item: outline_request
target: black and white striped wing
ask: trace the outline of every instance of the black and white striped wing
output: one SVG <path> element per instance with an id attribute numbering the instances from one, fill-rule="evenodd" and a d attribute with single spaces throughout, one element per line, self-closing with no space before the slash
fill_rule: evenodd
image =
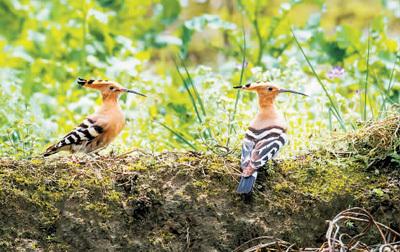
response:
<path id="1" fill-rule="evenodd" d="M 241 170 L 250 169 L 254 170 L 252 174 L 248 176 L 244 176 L 242 175 L 236 191 L 241 194 L 247 194 L 251 192 L 256 180 L 258 172 L 258 169 L 264 166 L 268 160 L 274 158 L 280 149 L 287 141 L 285 131 L 283 128 L 275 126 L 276 127 L 270 127 L 263 129 L 258 130 L 251 128 L 247 131 L 245 137 L 242 148 L 241 166 Z"/>
<path id="2" fill-rule="evenodd" d="M 242 170 L 248 166 L 249 166 L 251 159 L 251 155 L 255 145 L 255 143 L 253 140 L 246 137 L 245 138 L 242 145 L 241 160 L 241 168 Z"/>
<path id="3" fill-rule="evenodd" d="M 77 127 L 65 136 L 64 135 L 63 139 L 56 144 L 52 146 L 47 149 L 44 155 L 47 156 L 55 153 L 61 150 L 69 150 L 73 152 L 79 151 L 88 152 L 93 151 L 88 149 L 89 144 L 95 139 L 101 136 L 104 131 L 103 127 L 97 124 L 95 120 L 87 117 L 87 119 Z"/>
<path id="4" fill-rule="evenodd" d="M 251 153 L 251 158 L 250 162 L 255 169 L 262 167 L 266 164 L 268 160 L 270 160 L 275 157 L 278 152 L 287 142 L 287 138 L 285 132 L 285 130 L 279 127 L 271 127 L 257 132 L 258 134 L 253 133 L 252 136 L 256 139 L 256 143 Z"/>

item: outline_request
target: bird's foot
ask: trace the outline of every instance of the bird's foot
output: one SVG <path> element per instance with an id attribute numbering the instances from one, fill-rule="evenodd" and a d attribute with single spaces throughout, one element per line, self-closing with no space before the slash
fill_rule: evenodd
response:
<path id="1" fill-rule="evenodd" d="M 93 153 L 88 153 L 87 156 L 90 163 L 96 162 L 100 160 L 102 160 L 103 156 L 102 156 L 97 153 L 91 152 Z"/>
<path id="2" fill-rule="evenodd" d="M 96 159 L 107 159 L 107 156 L 105 155 L 101 155 L 100 152 L 104 149 L 106 148 L 104 147 L 101 148 L 89 153 L 87 153 L 91 158 Z"/>

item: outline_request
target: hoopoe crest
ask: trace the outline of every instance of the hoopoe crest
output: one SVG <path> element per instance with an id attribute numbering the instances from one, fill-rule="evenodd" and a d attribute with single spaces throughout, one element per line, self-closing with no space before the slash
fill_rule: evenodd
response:
<path id="1" fill-rule="evenodd" d="M 48 156 L 56 153 L 60 151 L 68 151 L 72 153 L 79 152 L 89 153 L 105 147 L 110 144 L 125 126 L 125 118 L 118 102 L 118 97 L 123 93 L 131 93 L 143 96 L 143 94 L 123 87 L 120 84 L 106 80 L 87 80 L 78 78 L 77 83 L 83 87 L 97 90 L 101 92 L 103 103 L 94 114 L 87 117 L 81 124 L 66 135 L 57 143 L 47 148 L 43 156 Z"/>
<path id="2" fill-rule="evenodd" d="M 282 115 L 275 108 L 274 103 L 277 96 L 281 93 L 288 92 L 307 96 L 306 94 L 286 89 L 279 88 L 279 87 L 268 82 L 257 82 L 253 83 L 250 83 L 243 86 L 237 86 L 233 88 L 239 88 L 245 90 L 257 92 L 258 96 L 258 100 L 259 110 L 254 119 L 252 120 L 243 140 L 241 158 L 241 163 L 242 175 L 237 190 L 238 193 L 247 194 L 251 193 L 253 187 L 257 177 L 258 169 L 263 167 L 268 161 L 276 156 L 278 152 L 287 142 L 286 132 L 287 128 L 286 123 Z"/>

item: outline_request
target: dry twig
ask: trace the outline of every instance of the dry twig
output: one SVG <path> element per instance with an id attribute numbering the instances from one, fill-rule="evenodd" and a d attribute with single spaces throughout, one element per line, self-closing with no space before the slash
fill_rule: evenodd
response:
<path id="1" fill-rule="evenodd" d="M 368 211 L 362 208 L 356 207 L 342 211 L 329 222 L 329 227 L 326 233 L 326 237 L 327 241 L 318 248 L 297 248 L 294 244 L 269 236 L 257 237 L 246 242 L 234 250 L 234 252 L 272 251 L 278 251 L 293 252 L 297 251 L 322 252 L 341 252 L 348 251 L 367 252 L 371 251 L 388 252 L 396 252 L 400 251 L 400 233 L 385 225 L 376 221 Z M 372 244 L 366 244 L 371 243 L 372 238 L 381 242 Z M 258 244 L 254 245 L 255 241 Z"/>

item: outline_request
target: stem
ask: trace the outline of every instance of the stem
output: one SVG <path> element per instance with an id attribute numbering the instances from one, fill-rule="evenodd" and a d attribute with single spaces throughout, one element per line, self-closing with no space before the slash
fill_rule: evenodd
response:
<path id="1" fill-rule="evenodd" d="M 264 48 L 264 45 L 263 40 L 261 34 L 259 30 L 258 23 L 257 19 L 255 19 L 253 23 L 254 26 L 256 31 L 257 39 L 258 39 L 259 49 L 257 59 L 257 65 L 259 65 L 261 64 L 262 56 Z"/>
<path id="2" fill-rule="evenodd" d="M 169 131 L 178 138 L 193 149 L 193 150 L 197 151 L 197 148 L 192 144 L 181 134 L 175 131 L 169 127 L 165 124 L 161 122 L 159 122 L 155 121 L 158 123 L 163 127 Z"/>
<path id="3" fill-rule="evenodd" d="M 370 47 L 370 28 L 368 28 L 368 41 L 367 58 L 367 69 L 365 82 L 364 87 L 364 107 L 363 116 L 363 120 L 366 121 L 367 115 L 367 91 L 368 87 L 369 69 L 369 65 Z"/>
<path id="4" fill-rule="evenodd" d="M 394 76 L 395 69 L 397 65 L 398 59 L 398 57 L 395 57 L 395 62 L 394 60 L 392 71 L 391 71 L 389 83 L 387 88 L 386 91 L 385 98 L 384 96 L 383 102 L 380 110 L 380 114 L 383 109 L 386 113 L 386 104 L 388 99 L 390 99 L 389 93 L 391 88 L 392 88 L 392 84 Z"/>
<path id="5" fill-rule="evenodd" d="M 256 64 L 259 65 L 261 64 L 262 57 L 264 49 L 264 44 L 262 36 L 260 31 L 258 19 L 259 1 L 257 0 L 256 2 L 256 6 L 254 15 L 255 17 L 253 21 L 253 25 L 256 32 L 259 48 Z"/>
<path id="6" fill-rule="evenodd" d="M 83 20 L 82 25 L 82 45 L 80 63 L 80 71 L 83 72 L 86 67 L 86 47 L 87 39 L 86 41 L 87 25 L 87 13 L 85 1 L 82 1 Z"/>
<path id="7" fill-rule="evenodd" d="M 199 112 L 193 95 L 190 90 L 190 87 L 187 85 L 186 80 L 181 73 L 179 69 L 179 67 L 175 59 L 173 60 L 178 74 L 182 80 L 185 88 L 187 92 L 188 93 L 193 106 L 198 120 L 201 124 L 202 123 L 202 119 Z"/>
<path id="8" fill-rule="evenodd" d="M 197 100 L 200 105 L 201 110 L 203 114 L 203 116 L 206 116 L 206 111 L 204 107 L 204 105 L 200 96 L 195 85 L 194 84 L 193 79 L 192 79 L 190 74 L 183 60 L 181 59 L 182 64 L 183 68 L 184 66 L 185 72 L 189 81 L 190 82 L 196 96 Z"/>
<path id="9" fill-rule="evenodd" d="M 239 85 L 242 85 L 244 73 L 244 71 L 246 63 L 246 41 L 244 23 L 243 18 L 243 14 L 241 15 L 242 27 L 243 42 L 242 55 L 242 59 L 241 72 L 240 76 Z M 236 95 L 235 101 L 234 110 L 231 116 L 229 123 L 228 136 L 226 144 L 226 147 L 228 147 L 230 142 L 230 137 L 232 132 L 233 126 L 232 124 L 235 119 L 235 116 L 237 112 L 238 103 L 240 96 L 240 89 L 238 89 Z"/>
<path id="10" fill-rule="evenodd" d="M 181 61 L 183 67 L 184 67 L 187 78 L 189 81 L 196 97 L 197 101 L 200 105 L 201 110 L 204 117 L 205 119 L 206 117 L 206 111 L 204 105 L 204 104 L 197 89 L 189 72 L 182 58 Z M 211 131 L 209 127 L 206 127 L 207 132 L 204 132 L 208 134 L 207 137 L 207 138 L 211 138 L 212 136 Z"/>

